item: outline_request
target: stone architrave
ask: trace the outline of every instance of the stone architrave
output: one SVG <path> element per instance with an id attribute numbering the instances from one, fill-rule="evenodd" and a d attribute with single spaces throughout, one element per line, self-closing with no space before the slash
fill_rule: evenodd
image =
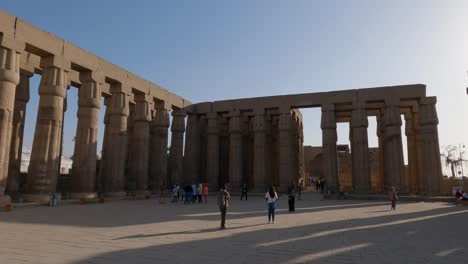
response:
<path id="1" fill-rule="evenodd" d="M 3 43 L 0 43 L 2 45 L 0 48 L 0 205 L 4 202 L 9 201 L 9 197 L 2 197 L 5 192 L 8 174 L 11 138 L 13 126 L 14 113 L 15 95 L 17 87 L 20 81 L 20 77 L 19 52 L 14 49 L 3 47 Z"/>
<path id="2" fill-rule="evenodd" d="M 111 87 L 111 98 L 109 116 L 109 131 L 106 149 L 106 175 L 104 176 L 105 180 L 105 196 L 112 198 L 122 198 L 126 196 L 125 187 L 125 172 L 127 156 L 128 144 L 127 124 L 129 113 L 129 103 L 128 96 L 124 89 L 122 84 L 113 84 Z"/>
<path id="3" fill-rule="evenodd" d="M 420 99 L 419 124 L 419 129 L 418 133 L 421 141 L 421 154 L 420 158 L 422 161 L 421 173 L 425 178 L 425 192 L 432 195 L 440 193 L 440 186 L 442 178 L 442 171 L 440 159 L 440 149 L 438 137 L 438 118 L 436 108 L 436 97 L 424 97 Z"/>
<path id="4" fill-rule="evenodd" d="M 9 171 L 7 185 L 7 194 L 13 197 L 17 197 L 20 191 L 20 177 L 21 157 L 22 151 L 25 120 L 26 112 L 26 107 L 30 97 L 30 79 L 34 74 L 26 72 L 20 72 L 20 81 L 16 89 L 14 109 L 13 120 L 13 124 L 10 149 Z"/>
<path id="5" fill-rule="evenodd" d="M 73 158 L 71 186 L 72 190 L 72 198 L 78 199 L 85 198 L 96 198 L 96 174 L 97 136 L 99 124 L 99 114 L 101 103 L 101 86 L 104 81 L 102 77 L 92 72 L 82 72 L 80 78 L 82 84 L 79 90 L 78 109 L 77 115 L 78 119 L 75 143 L 75 149 Z"/>
<path id="6" fill-rule="evenodd" d="M 292 125 L 293 121 L 292 116 L 290 111 L 282 112 L 279 117 L 278 126 L 278 134 L 279 132 L 278 141 L 279 155 L 278 159 L 279 169 L 279 191 L 286 191 L 292 182 L 294 176 L 294 172 L 293 167 L 294 157 L 291 155 L 293 150 L 292 134 L 293 132 Z"/>
<path id="7" fill-rule="evenodd" d="M 135 97 L 135 112 L 133 126 L 132 146 L 129 146 L 134 149 L 130 158 L 129 156 L 130 166 L 130 173 L 135 181 L 135 194 L 139 197 L 143 197 L 149 194 L 148 189 L 149 162 L 150 140 L 150 132 L 151 110 L 153 107 L 153 99 L 151 96 L 143 94 L 137 94 Z"/>
<path id="8" fill-rule="evenodd" d="M 40 202 L 48 202 L 50 193 L 56 192 L 60 164 L 61 152 L 64 105 L 68 83 L 68 75 L 69 63 L 62 58 L 54 56 L 42 59 L 43 72 L 39 88 L 39 92 L 40 98 L 33 144 L 31 153 L 31 157 L 26 185 L 26 193 L 23 197 L 25 201 Z"/>
<path id="9" fill-rule="evenodd" d="M 323 171 L 324 177 L 326 181 L 327 190 L 330 190 L 332 192 L 336 192 L 338 188 L 338 180 L 337 157 L 337 142 L 336 121 L 335 108 L 333 104 L 329 104 L 325 105 L 322 105 L 322 115 L 321 119 L 322 139 L 323 166 Z"/>
<path id="10" fill-rule="evenodd" d="M 242 172 L 243 174 L 242 145 L 241 120 L 239 112 L 233 112 L 229 120 L 229 139 L 230 143 L 229 152 L 229 180 L 230 184 L 234 190 L 239 190 L 241 187 L 243 177 Z"/>
<path id="11" fill-rule="evenodd" d="M 219 125 L 218 114 L 214 112 L 211 112 L 206 114 L 207 120 L 207 125 L 206 132 L 207 136 L 206 161 L 207 181 L 211 190 L 217 190 L 220 184 L 225 184 L 218 182 L 219 174 Z"/>
<path id="12" fill-rule="evenodd" d="M 253 119 L 254 143 L 254 163 L 253 161 L 254 189 L 256 191 L 265 191 L 266 171 L 266 125 L 265 116 L 263 112 L 255 115 Z"/>
<path id="13" fill-rule="evenodd" d="M 172 134 L 171 139 L 170 153 L 169 160 L 169 174 L 170 184 L 182 184 L 183 180 L 183 147 L 185 127 L 185 119 L 186 113 L 181 109 L 174 109 L 172 113 L 173 119 L 171 130 Z"/>
<path id="14" fill-rule="evenodd" d="M 369 193 L 371 189 L 371 183 L 369 159 L 368 132 L 367 134 L 368 120 L 364 102 L 359 102 L 355 100 L 352 112 L 351 122 L 350 126 L 351 142 L 352 168 L 352 179 L 355 193 Z"/>
<path id="15" fill-rule="evenodd" d="M 418 176 L 419 172 L 418 165 L 418 155 L 416 139 L 416 132 L 415 132 L 419 125 L 418 118 L 418 113 L 416 112 L 410 111 L 405 113 L 405 134 L 407 138 L 408 164 L 408 174 L 405 179 L 405 188 L 408 193 L 418 193 Z"/>
<path id="16" fill-rule="evenodd" d="M 155 108 L 155 115 L 153 121 L 151 122 L 150 135 L 151 133 L 150 146 L 151 151 L 150 154 L 150 181 L 151 189 L 153 193 L 159 192 L 159 188 L 160 184 L 168 182 L 168 175 L 167 171 L 168 165 L 168 137 L 169 119 L 169 115 L 167 110 L 163 108 Z"/>
<path id="17" fill-rule="evenodd" d="M 193 182 L 198 182 L 200 178 L 199 171 L 200 147 L 200 120 L 198 114 L 188 113 L 186 134 L 185 137 L 185 148 L 184 163 L 183 172 L 184 174 L 183 181 L 178 184 L 185 184 L 183 185 L 189 184 Z"/>
<path id="18" fill-rule="evenodd" d="M 387 190 L 394 186 L 397 192 L 403 193 L 405 192 L 404 185 L 404 174 L 405 176 L 403 153 L 401 130 L 402 123 L 398 98 L 391 98 L 385 102 L 385 107 L 383 119 L 383 123 L 384 129 L 383 133 L 384 137 L 383 141 L 384 145 L 384 185 Z"/>

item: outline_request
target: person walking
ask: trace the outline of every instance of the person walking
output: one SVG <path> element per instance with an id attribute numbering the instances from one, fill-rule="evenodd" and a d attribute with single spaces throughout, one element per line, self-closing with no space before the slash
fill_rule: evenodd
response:
<path id="1" fill-rule="evenodd" d="M 289 188 L 288 191 L 288 198 L 289 212 L 294 212 L 295 210 L 295 197 L 294 190 L 291 188 Z"/>
<path id="2" fill-rule="evenodd" d="M 268 221 L 269 225 L 270 223 L 273 224 L 275 219 L 275 211 L 276 203 L 278 199 L 278 196 L 273 185 L 269 189 L 269 191 L 265 194 L 265 198 L 268 206 Z"/>
<path id="3" fill-rule="evenodd" d="M 220 189 L 217 199 L 217 203 L 221 213 L 221 224 L 220 229 L 225 229 L 225 222 L 226 218 L 227 210 L 229 204 L 228 202 L 230 198 L 229 192 L 226 190 L 226 186 L 224 184 Z"/>
<path id="4" fill-rule="evenodd" d="M 320 181 L 321 181 L 320 177 L 318 178 L 317 178 L 315 183 L 316 191 L 318 192 L 320 188 Z"/>
<path id="5" fill-rule="evenodd" d="M 185 197 L 184 204 L 190 204 L 191 195 L 192 191 L 192 187 L 190 185 L 186 185 L 184 189 Z"/>
<path id="6" fill-rule="evenodd" d="M 197 196 L 197 186 L 193 183 L 191 187 L 192 203 L 195 203 Z"/>
<path id="7" fill-rule="evenodd" d="M 396 193 L 395 187 L 392 186 L 391 189 L 390 193 L 389 191 L 389 196 L 391 203 L 391 210 L 396 210 L 396 201 L 398 200 L 397 191 Z"/>
<path id="8" fill-rule="evenodd" d="M 206 183 L 204 183 L 203 186 L 202 194 L 204 198 L 205 203 L 207 203 L 207 197 L 209 193 L 208 186 L 208 184 Z"/>
<path id="9" fill-rule="evenodd" d="M 248 192 L 247 185 L 244 183 L 241 189 L 241 196 L 240 200 L 243 200 L 244 195 L 245 197 L 245 199 L 248 200 Z"/>
<path id="10" fill-rule="evenodd" d="M 174 184 L 172 190 L 171 189 L 172 197 L 171 203 L 177 203 L 178 200 L 177 195 L 177 186 L 178 185 Z"/>
<path id="11" fill-rule="evenodd" d="M 198 203 L 202 203 L 202 193 L 203 187 L 201 183 L 200 183 L 197 188 L 197 193 Z"/>

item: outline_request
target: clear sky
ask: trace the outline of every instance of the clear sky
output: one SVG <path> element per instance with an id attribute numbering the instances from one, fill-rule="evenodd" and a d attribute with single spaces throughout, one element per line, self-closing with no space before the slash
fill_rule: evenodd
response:
<path id="1" fill-rule="evenodd" d="M 246 97 L 326 91 L 404 84 L 422 83 L 427 85 L 427 95 L 438 97 L 440 145 L 468 143 L 468 126 L 467 122 L 468 98 L 464 89 L 468 84 L 468 2 L 464 1 L 277 1 L 272 0 L 202 1 L 109 0 L 49 1 L 2 0 L 0 4 L 1 8 L 161 86 L 194 102 Z M 318 109 L 303 110 L 305 144 L 321 145 L 320 117 Z M 70 103 L 66 115 L 64 154 L 70 156 L 73 152 L 72 140 L 76 127 L 76 88 L 69 92 Z M 35 76 L 31 102 L 28 106 L 25 146 L 31 146 L 37 109 L 37 78 Z M 340 124 L 338 129 L 340 142 L 348 143 L 348 125 Z M 376 145 L 375 119 L 371 119 L 369 130 L 371 147 Z"/>

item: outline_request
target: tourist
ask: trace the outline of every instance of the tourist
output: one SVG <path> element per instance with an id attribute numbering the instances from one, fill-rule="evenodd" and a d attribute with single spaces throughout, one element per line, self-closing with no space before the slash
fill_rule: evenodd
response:
<path id="1" fill-rule="evenodd" d="M 202 193 L 203 187 L 201 183 L 200 183 L 197 188 L 197 191 L 198 203 L 202 203 Z"/>
<path id="2" fill-rule="evenodd" d="M 220 228 L 222 229 L 226 229 L 225 224 L 227 209 L 229 204 L 228 201 L 230 198 L 229 192 L 226 190 L 226 186 L 223 185 L 221 188 L 219 193 L 218 194 L 217 202 L 221 213 L 221 224 Z"/>
<path id="3" fill-rule="evenodd" d="M 464 192 L 462 196 L 461 200 L 465 200 L 464 201 L 468 200 L 468 193 L 466 192 Z"/>
<path id="4" fill-rule="evenodd" d="M 455 194 L 455 197 L 457 200 L 461 198 L 462 196 L 462 191 L 458 189 L 457 190 Z"/>
<path id="5" fill-rule="evenodd" d="M 205 202 L 206 204 L 207 202 L 207 197 L 209 193 L 208 186 L 208 185 L 206 182 L 204 185 L 203 183 L 203 187 L 202 194 L 204 198 Z"/>
<path id="6" fill-rule="evenodd" d="M 180 191 L 181 193 L 179 184 L 176 184 L 177 197 L 177 201 L 181 200 L 180 197 L 181 199 L 180 195 Z"/>
<path id="7" fill-rule="evenodd" d="M 276 203 L 278 199 L 278 196 L 276 192 L 275 193 L 275 189 L 272 185 L 269 189 L 269 191 L 265 194 L 265 198 L 268 206 L 268 221 L 269 225 L 271 222 L 273 225 L 275 218 L 275 211 Z"/>
<path id="8" fill-rule="evenodd" d="M 172 191 L 172 198 L 171 203 L 177 203 L 178 200 L 177 195 L 177 186 L 178 185 L 174 184 L 171 193 Z"/>
<path id="9" fill-rule="evenodd" d="M 241 196 L 240 200 L 243 200 L 244 195 L 245 197 L 245 199 L 248 200 L 248 194 L 247 194 L 248 192 L 247 185 L 244 183 L 241 189 Z"/>
<path id="10" fill-rule="evenodd" d="M 289 212 L 294 212 L 295 210 L 295 196 L 294 192 L 292 188 L 289 188 L 288 191 L 288 198 Z"/>
<path id="11" fill-rule="evenodd" d="M 324 193 L 325 182 L 326 182 L 325 178 L 323 176 L 320 181 L 320 185 L 321 193 Z"/>
<path id="12" fill-rule="evenodd" d="M 396 202 L 398 199 L 397 193 L 395 189 L 396 188 L 392 186 L 391 189 L 390 194 L 389 192 L 389 196 L 391 203 L 391 210 L 396 210 Z"/>
<path id="13" fill-rule="evenodd" d="M 191 195 L 192 191 L 192 187 L 190 185 L 186 185 L 184 189 L 185 197 L 184 204 L 190 204 Z"/>
<path id="14" fill-rule="evenodd" d="M 192 203 L 195 203 L 197 196 L 197 186 L 193 183 L 191 187 Z"/>
<path id="15" fill-rule="evenodd" d="M 320 188 L 320 183 L 321 179 L 319 178 L 317 178 L 315 183 L 316 191 L 318 192 Z"/>

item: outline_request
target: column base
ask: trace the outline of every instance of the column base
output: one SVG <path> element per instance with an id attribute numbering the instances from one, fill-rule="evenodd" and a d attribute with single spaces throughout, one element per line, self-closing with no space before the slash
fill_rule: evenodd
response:
<path id="1" fill-rule="evenodd" d="M 6 205 L 11 203 L 11 199 L 10 196 L 6 195 L 0 195 L 0 207 L 4 207 Z"/>
<path id="2" fill-rule="evenodd" d="M 97 198 L 97 193 L 93 192 L 89 192 L 91 193 L 71 193 L 70 196 L 71 199 L 93 199 Z"/>
<path id="3" fill-rule="evenodd" d="M 50 199 L 50 195 L 48 194 L 22 194 L 21 197 L 23 200 L 23 202 L 30 203 L 49 204 Z"/>
<path id="4" fill-rule="evenodd" d="M 133 198 L 136 199 L 146 199 L 150 197 L 151 193 L 147 190 L 138 190 L 134 192 L 133 193 Z"/>
<path id="5" fill-rule="evenodd" d="M 127 194 L 127 193 L 123 191 L 121 192 L 114 192 L 104 193 L 104 197 L 106 198 L 117 199 L 122 199 L 126 198 Z"/>

